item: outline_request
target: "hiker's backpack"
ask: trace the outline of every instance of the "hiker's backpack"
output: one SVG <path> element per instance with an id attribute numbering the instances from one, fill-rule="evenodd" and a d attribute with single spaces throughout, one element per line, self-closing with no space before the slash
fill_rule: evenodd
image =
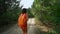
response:
<path id="1" fill-rule="evenodd" d="M 23 25 L 27 25 L 27 21 L 28 19 L 27 14 L 21 14 L 18 19 L 18 24 L 19 26 Z"/>

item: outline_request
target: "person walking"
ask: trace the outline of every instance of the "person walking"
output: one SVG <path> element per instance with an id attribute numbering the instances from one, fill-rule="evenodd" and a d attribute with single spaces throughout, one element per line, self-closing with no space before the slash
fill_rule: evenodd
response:
<path id="1" fill-rule="evenodd" d="M 23 32 L 23 34 L 27 34 L 27 22 L 28 18 L 27 9 L 25 8 L 24 7 L 20 16 L 19 14 L 18 23 L 19 28 L 21 28 Z"/>

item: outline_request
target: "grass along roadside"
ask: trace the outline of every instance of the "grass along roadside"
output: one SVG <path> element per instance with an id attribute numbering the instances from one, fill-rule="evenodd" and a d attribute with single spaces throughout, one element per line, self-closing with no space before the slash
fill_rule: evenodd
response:
<path id="1" fill-rule="evenodd" d="M 50 28 L 46 26 L 40 21 L 36 19 L 35 18 L 36 25 L 40 30 L 41 31 L 46 32 L 48 34 L 59 34 L 52 28 Z"/>

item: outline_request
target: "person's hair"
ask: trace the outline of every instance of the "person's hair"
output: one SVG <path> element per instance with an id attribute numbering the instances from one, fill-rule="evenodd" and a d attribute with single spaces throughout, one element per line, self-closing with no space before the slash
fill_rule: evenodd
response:
<path id="1" fill-rule="evenodd" d="M 22 11 L 22 13 L 27 13 L 27 9 L 25 8 L 23 8 Z"/>

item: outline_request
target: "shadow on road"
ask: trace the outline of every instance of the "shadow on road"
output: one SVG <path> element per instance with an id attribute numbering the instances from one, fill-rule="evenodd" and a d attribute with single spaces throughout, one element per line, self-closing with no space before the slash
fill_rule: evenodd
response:
<path id="1" fill-rule="evenodd" d="M 1 24 L 0 27 L 0 34 L 1 34 L 6 31 L 8 30 L 16 24 L 17 23 L 9 23 L 7 24 Z"/>

